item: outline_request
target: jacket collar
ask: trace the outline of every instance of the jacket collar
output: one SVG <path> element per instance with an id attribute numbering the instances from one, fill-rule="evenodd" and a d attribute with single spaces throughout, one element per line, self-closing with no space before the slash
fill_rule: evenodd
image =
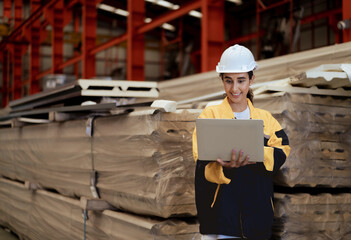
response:
<path id="1" fill-rule="evenodd" d="M 228 98 L 229 97 L 226 97 L 221 104 L 221 107 L 223 110 L 221 114 L 222 116 L 222 118 L 228 119 L 232 119 L 234 116 L 233 111 L 229 103 Z M 247 98 L 248 105 L 250 110 L 250 115 L 251 119 L 256 119 L 257 117 L 256 110 L 253 105 L 251 101 Z"/>

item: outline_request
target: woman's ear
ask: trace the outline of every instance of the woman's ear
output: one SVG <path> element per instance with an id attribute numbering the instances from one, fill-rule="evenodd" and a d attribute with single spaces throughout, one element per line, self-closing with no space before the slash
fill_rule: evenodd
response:
<path id="1" fill-rule="evenodd" d="M 250 84 L 251 86 L 255 78 L 255 75 L 252 75 L 252 78 L 249 80 Z"/>

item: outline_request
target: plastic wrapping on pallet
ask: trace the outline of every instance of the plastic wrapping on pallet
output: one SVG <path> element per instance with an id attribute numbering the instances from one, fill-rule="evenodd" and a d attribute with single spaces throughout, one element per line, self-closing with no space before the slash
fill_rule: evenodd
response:
<path id="1" fill-rule="evenodd" d="M 188 221 L 177 219 L 166 219 L 144 217 L 126 213 L 109 210 L 99 211 L 88 211 L 86 221 L 82 212 L 79 200 L 43 190 L 32 191 L 25 188 L 23 184 L 2 178 L 0 178 L 0 223 L 14 231 L 23 239 L 30 239 L 34 240 L 47 239 L 78 239 L 83 239 L 85 234 L 86 239 L 118 239 L 133 240 L 137 239 L 187 240 L 195 240 L 200 239 L 198 232 L 198 225 L 194 219 L 188 219 Z M 84 220 L 86 223 L 84 227 Z"/>
<path id="2" fill-rule="evenodd" d="M 351 157 L 350 153 L 351 145 L 351 98 L 347 98 L 326 96 L 319 96 L 307 94 L 285 94 L 280 96 L 254 99 L 254 103 L 256 107 L 267 109 L 272 112 L 275 118 L 279 121 L 289 137 L 291 152 L 288 158 L 275 179 L 275 184 L 289 186 L 308 186 L 313 187 L 317 185 L 331 187 L 351 187 Z"/>
<path id="3" fill-rule="evenodd" d="M 55 189 L 62 194 L 69 196 L 81 196 L 94 197 L 91 186 L 96 186 L 97 193 L 101 198 L 116 207 L 134 213 L 157 216 L 166 218 L 174 215 L 192 216 L 196 215 L 194 195 L 194 172 L 195 166 L 192 156 L 192 134 L 195 124 L 195 120 L 200 111 L 193 112 L 185 110 L 172 113 L 161 113 L 151 114 L 147 112 L 126 114 L 106 117 L 99 117 L 88 120 L 79 120 L 27 126 L 20 128 L 8 128 L 0 129 L 0 166 L 0 174 L 9 178 L 35 183 L 45 188 Z M 88 136 L 87 131 L 92 133 L 92 137 Z"/>
<path id="4" fill-rule="evenodd" d="M 313 195 L 305 193 L 295 194 L 279 194 L 275 193 L 275 220 L 272 239 L 290 240 L 305 239 L 326 239 L 330 240 L 345 239 L 350 239 L 351 235 L 351 193 L 335 194 L 324 193 L 322 194 Z"/>
<path id="5" fill-rule="evenodd" d="M 195 114 L 183 113 L 183 118 L 177 119 L 182 115 L 177 113 L 112 117 L 96 119 L 94 138 L 94 162 L 95 168 L 99 175 L 97 186 L 102 198 L 119 208 L 138 213 L 155 215 L 165 217 L 181 214 L 192 215 L 196 214 L 194 202 L 194 163 L 192 157 L 192 150 L 191 137 L 195 124 L 194 120 L 199 113 L 198 110 Z"/>
<path id="6" fill-rule="evenodd" d="M 90 175 L 92 166 L 91 161 L 91 143 L 90 139 L 85 132 L 85 120 L 76 120 L 59 123 L 54 123 L 35 125 L 31 125 L 19 128 L 6 128 L 0 129 L 0 149 L 1 153 L 0 158 L 0 174 L 9 178 L 24 181 L 29 181 L 46 187 L 55 189 L 65 195 L 73 196 L 76 195 L 80 196 L 83 195 L 88 196 L 91 194 L 89 189 Z"/>

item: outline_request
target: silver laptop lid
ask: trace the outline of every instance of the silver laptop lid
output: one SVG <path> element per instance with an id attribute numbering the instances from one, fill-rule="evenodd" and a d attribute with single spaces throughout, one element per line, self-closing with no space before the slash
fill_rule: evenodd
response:
<path id="1" fill-rule="evenodd" d="M 235 119 L 196 119 L 197 139 L 199 160 L 216 161 L 217 157 L 225 161 L 231 161 L 232 151 L 234 148 L 238 154 L 241 149 L 244 153 L 244 157 L 250 154 L 250 162 L 264 162 L 264 143 L 263 120 L 251 119 L 247 120 Z"/>

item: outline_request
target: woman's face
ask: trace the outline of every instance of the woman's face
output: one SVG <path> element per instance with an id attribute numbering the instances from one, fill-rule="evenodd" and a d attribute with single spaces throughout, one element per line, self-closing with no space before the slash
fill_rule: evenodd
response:
<path id="1" fill-rule="evenodd" d="M 222 76 L 222 81 L 224 85 L 224 89 L 230 102 L 235 104 L 246 103 L 246 97 L 249 90 L 249 87 L 251 83 L 252 83 L 254 79 L 254 74 L 250 80 L 247 72 L 243 73 L 224 73 Z"/>

